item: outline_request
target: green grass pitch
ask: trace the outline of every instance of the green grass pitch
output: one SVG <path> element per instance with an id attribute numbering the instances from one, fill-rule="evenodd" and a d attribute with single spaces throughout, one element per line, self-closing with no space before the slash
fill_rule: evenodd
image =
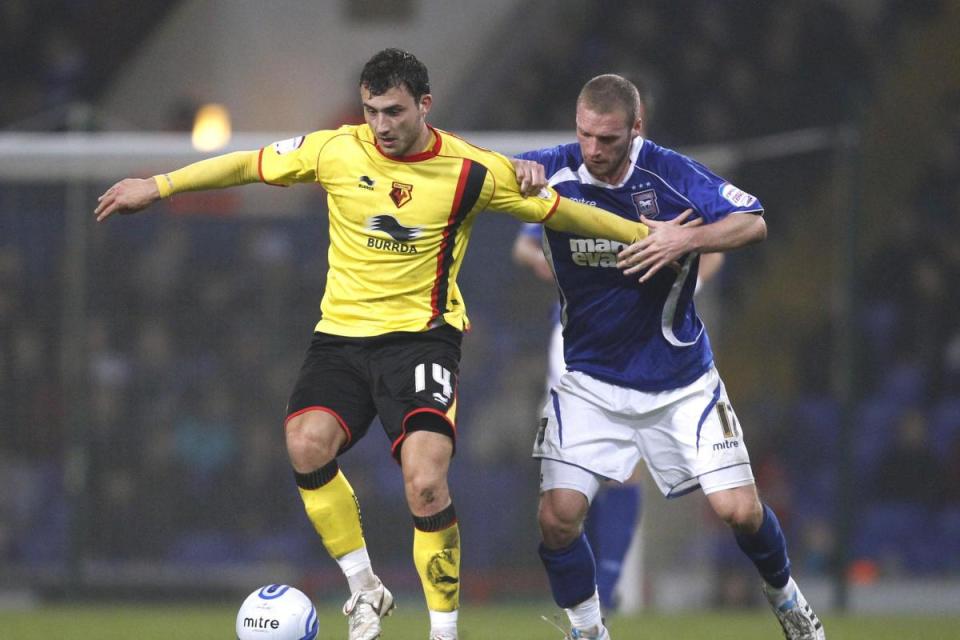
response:
<path id="1" fill-rule="evenodd" d="M 50 638 L 61 640 L 234 640 L 235 608 L 215 607 L 130 605 L 43 606 L 21 611 L 0 611 L 0 637 L 4 640 L 30 640 Z M 610 624 L 612 636 L 618 640 L 754 640 L 774 640 L 783 637 L 772 615 L 762 610 L 735 613 L 707 612 L 672 614 L 645 614 L 632 617 L 615 617 Z M 892 615 L 888 616 L 828 615 L 823 618 L 829 640 L 949 640 L 960 638 L 960 614 L 947 616 Z M 503 606 L 466 606 L 461 613 L 461 640 L 561 640 L 561 633 L 540 619 L 541 614 L 554 615 L 558 610 L 545 603 Z M 383 640 L 427 640 L 427 615 L 417 607 L 401 607 L 384 624 Z M 346 636 L 346 624 L 337 607 L 325 604 L 319 610 L 320 640 L 343 640 Z"/>

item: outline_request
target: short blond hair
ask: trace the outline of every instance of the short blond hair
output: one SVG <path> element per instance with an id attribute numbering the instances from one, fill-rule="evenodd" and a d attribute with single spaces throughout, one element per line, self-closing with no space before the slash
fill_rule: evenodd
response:
<path id="1" fill-rule="evenodd" d="M 584 106 L 599 113 L 610 113 L 617 110 L 623 110 L 629 118 L 629 124 L 634 123 L 641 115 L 642 103 L 638 88 L 631 82 L 618 74 L 604 74 L 595 77 L 588 81 L 582 88 L 577 100 L 577 107 Z"/>

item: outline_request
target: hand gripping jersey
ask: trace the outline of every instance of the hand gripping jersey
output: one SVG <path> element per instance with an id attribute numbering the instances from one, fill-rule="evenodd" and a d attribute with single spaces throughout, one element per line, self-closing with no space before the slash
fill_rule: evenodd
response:
<path id="1" fill-rule="evenodd" d="M 421 331 L 446 323 L 462 331 L 468 324 L 464 300 L 457 287 L 456 280 L 476 216 L 483 210 L 501 211 L 528 222 L 542 222 L 556 208 L 560 197 L 548 189 L 539 197 L 522 198 L 511 162 L 504 156 L 474 146 L 446 132 L 431 128 L 436 141 L 428 151 L 396 159 L 381 152 L 368 125 L 320 131 L 267 146 L 260 150 L 259 166 L 261 180 L 278 185 L 317 181 L 328 193 L 330 240 L 328 256 L 329 268 L 317 331 L 343 336 L 364 337 L 399 331 Z"/>
<path id="2" fill-rule="evenodd" d="M 695 253 L 680 258 L 674 268 L 664 267 L 649 281 L 641 285 L 636 275 L 626 276 L 616 267 L 616 256 L 625 245 L 600 238 L 584 238 L 544 228 L 544 250 L 557 278 L 562 308 L 564 358 L 568 369 L 582 372 L 608 383 L 643 391 L 661 391 L 687 386 L 706 372 L 714 359 L 710 343 L 693 301 L 699 258 Z M 549 184 L 562 196 L 597 206 L 634 221 L 643 215 L 652 220 L 672 220 L 689 207 L 708 224 L 733 213 L 763 214 L 761 202 L 689 158 L 638 136 L 631 149 L 631 169 L 621 184 L 611 186 L 592 177 L 583 163 L 580 147 L 575 143 L 525 153 L 518 156 L 544 164 Z"/>

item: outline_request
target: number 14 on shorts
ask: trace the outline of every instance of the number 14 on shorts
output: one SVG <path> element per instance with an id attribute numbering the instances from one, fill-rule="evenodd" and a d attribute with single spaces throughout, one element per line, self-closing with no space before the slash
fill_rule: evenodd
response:
<path id="1" fill-rule="evenodd" d="M 453 391 L 450 371 L 438 364 L 432 362 L 431 367 L 432 381 L 439 385 L 439 391 L 433 392 L 433 397 L 436 402 L 446 405 L 449 404 Z M 426 366 L 425 362 L 416 366 L 414 371 L 415 381 L 415 392 L 419 393 L 427 389 Z"/>

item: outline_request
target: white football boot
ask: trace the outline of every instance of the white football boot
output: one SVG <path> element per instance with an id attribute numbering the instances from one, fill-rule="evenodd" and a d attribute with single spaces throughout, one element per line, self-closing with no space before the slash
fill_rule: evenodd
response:
<path id="1" fill-rule="evenodd" d="M 603 623 L 587 629 L 572 628 L 568 634 L 559 623 L 559 616 L 556 616 L 552 619 L 542 615 L 541 619 L 549 624 L 565 635 L 563 640 L 611 640 L 611 636 Z"/>
<path id="2" fill-rule="evenodd" d="M 764 592 L 783 630 L 785 638 L 789 640 L 825 640 L 825 633 L 821 622 L 791 578 L 790 583 L 793 588 L 793 596 L 778 606 L 775 603 L 771 588 L 764 581 L 763 586 Z"/>
<path id="3" fill-rule="evenodd" d="M 571 633 L 567 636 L 567 640 L 611 640 L 611 636 L 606 628 L 602 623 L 601 625 L 587 629 L 571 629 Z"/>
<path id="4" fill-rule="evenodd" d="M 348 618 L 349 631 L 348 636 L 349 640 L 374 640 L 381 636 L 381 619 L 391 613 L 395 607 L 394 599 L 391 593 L 378 578 L 378 586 L 373 589 L 354 592 L 343 607 L 343 612 Z"/>

